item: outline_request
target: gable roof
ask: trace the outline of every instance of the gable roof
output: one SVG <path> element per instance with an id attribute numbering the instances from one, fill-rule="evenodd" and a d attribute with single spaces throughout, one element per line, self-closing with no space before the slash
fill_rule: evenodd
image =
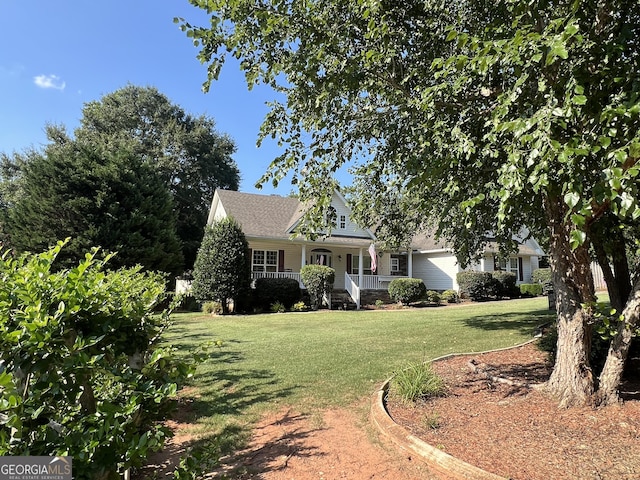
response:
<path id="1" fill-rule="evenodd" d="M 213 222 L 216 209 L 221 206 L 226 216 L 232 216 L 240 225 L 245 235 L 251 237 L 263 237 L 277 239 L 288 239 L 290 227 L 302 216 L 302 204 L 295 198 L 276 195 L 264 195 L 217 189 L 215 193 L 209 218 L 208 225 Z"/>

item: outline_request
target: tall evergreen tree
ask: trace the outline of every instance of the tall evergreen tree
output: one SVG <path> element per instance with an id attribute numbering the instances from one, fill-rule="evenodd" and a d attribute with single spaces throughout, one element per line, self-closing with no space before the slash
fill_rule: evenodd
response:
<path id="1" fill-rule="evenodd" d="M 80 127 L 73 133 L 78 141 L 109 149 L 125 148 L 154 167 L 173 195 L 177 232 L 182 245 L 186 268 L 190 269 L 193 265 L 203 234 L 211 201 L 216 188 L 237 190 L 240 182 L 239 170 L 231 157 L 237 147 L 229 136 L 216 132 L 214 120 L 203 116 L 193 117 L 154 88 L 129 85 L 84 106 Z"/>
<path id="2" fill-rule="evenodd" d="M 251 279 L 251 270 L 248 244 L 239 224 L 232 218 L 226 218 L 214 223 L 205 230 L 204 237 L 195 262 L 193 276 L 192 292 L 196 299 L 203 301 L 211 300 L 220 302 L 224 313 L 228 312 L 228 301 L 232 300 L 236 305 L 239 299 L 248 292 Z"/>
<path id="3" fill-rule="evenodd" d="M 140 265 L 148 269 L 177 273 L 182 266 L 182 255 L 175 229 L 175 221 L 171 195 L 166 185 L 157 175 L 154 168 L 131 152 L 122 149 L 111 152 L 102 151 L 71 141 L 52 145 L 42 154 L 33 154 L 21 165 L 20 194 L 15 197 L 7 215 L 7 227 L 13 247 L 21 251 L 40 251 L 67 237 L 72 239 L 60 256 L 59 261 L 73 264 L 95 245 L 118 253 L 111 263 L 114 267 Z"/>

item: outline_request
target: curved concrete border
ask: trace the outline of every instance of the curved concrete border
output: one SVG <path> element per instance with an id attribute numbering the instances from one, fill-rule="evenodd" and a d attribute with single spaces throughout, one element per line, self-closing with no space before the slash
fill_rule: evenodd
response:
<path id="1" fill-rule="evenodd" d="M 373 395 L 371 407 L 371 421 L 382 434 L 404 451 L 415 455 L 435 471 L 445 475 L 449 478 L 468 480 L 507 480 L 507 479 L 479 468 L 454 457 L 434 447 L 408 432 L 405 428 L 395 423 L 386 409 L 384 399 L 389 387 L 390 382 L 393 377 L 389 377 Z M 486 352 L 451 354 L 436 358 L 431 362 L 457 356 L 476 355 L 521 347 L 537 340 L 536 338 L 518 345 Z"/>

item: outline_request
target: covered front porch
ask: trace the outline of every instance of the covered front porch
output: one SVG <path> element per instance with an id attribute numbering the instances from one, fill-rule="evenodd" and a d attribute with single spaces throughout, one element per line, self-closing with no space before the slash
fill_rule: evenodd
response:
<path id="1" fill-rule="evenodd" d="M 343 242 L 316 242 L 302 243 L 290 242 L 285 245 L 258 241 L 250 242 L 252 265 L 252 278 L 293 278 L 304 288 L 301 280 L 300 271 L 303 266 L 310 264 L 326 265 L 337 271 L 333 290 L 345 290 L 351 297 L 357 308 L 360 308 L 361 290 L 387 290 L 389 284 L 394 278 L 412 277 L 412 258 L 409 252 L 390 253 L 386 252 L 375 253 L 375 260 L 369 253 L 369 241 L 353 245 L 355 239 L 343 239 Z"/>

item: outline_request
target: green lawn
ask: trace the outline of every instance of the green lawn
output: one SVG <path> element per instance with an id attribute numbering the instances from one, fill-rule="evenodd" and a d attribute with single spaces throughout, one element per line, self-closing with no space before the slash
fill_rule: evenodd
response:
<path id="1" fill-rule="evenodd" d="M 188 394 L 193 403 L 193 420 L 197 425 L 195 432 L 204 436 L 226 434 L 240 440 L 260 413 L 288 406 L 305 413 L 324 407 L 351 405 L 371 395 L 375 388 L 398 368 L 453 352 L 473 352 L 515 345 L 530 339 L 536 326 L 553 320 L 545 298 L 541 298 L 432 308 L 394 310 L 330 311 L 242 316 L 212 316 L 200 314 L 179 314 L 174 316 L 175 324 L 170 330 L 167 340 L 186 354 L 203 342 L 221 340 L 225 343 L 221 349 L 213 349 L 207 361 L 200 366 Z"/>

